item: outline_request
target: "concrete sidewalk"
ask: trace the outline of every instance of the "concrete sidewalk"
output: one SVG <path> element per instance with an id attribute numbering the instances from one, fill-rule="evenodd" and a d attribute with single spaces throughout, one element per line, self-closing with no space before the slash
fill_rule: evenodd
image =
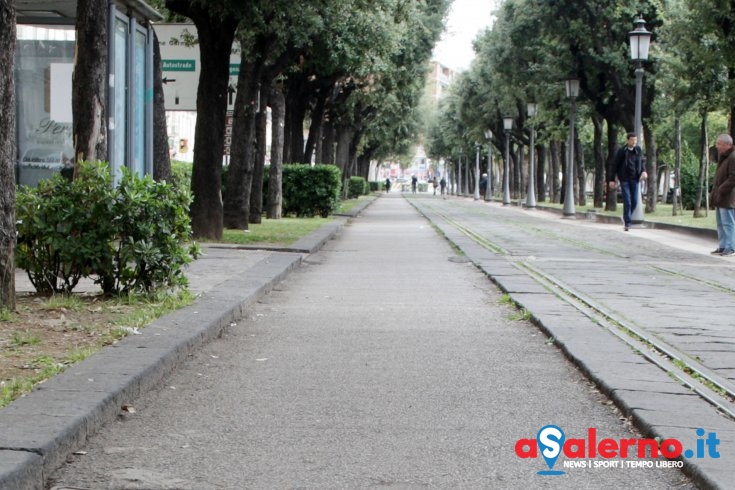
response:
<path id="1" fill-rule="evenodd" d="M 323 489 L 392 487 L 401 488 L 528 489 L 532 488 L 690 490 L 695 486 L 676 468 L 651 467 L 641 470 L 607 466 L 584 469 L 563 456 L 555 468 L 567 471 L 561 477 L 537 475 L 548 466 L 543 457 L 520 458 L 516 453 L 519 442 L 536 436 L 540 428 L 551 423 L 563 428 L 569 439 L 585 436 L 591 427 L 613 441 L 640 437 L 548 339 L 507 301 L 487 276 L 449 244 L 402 196 L 393 193 L 378 200 L 317 253 L 311 254 L 276 288 L 248 309 L 241 321 L 195 352 L 158 386 L 135 400 L 136 413 L 110 423 L 84 446 L 84 454 L 75 455 L 49 478 L 55 488 L 187 490 L 314 488 Z"/>
<path id="2" fill-rule="evenodd" d="M 568 308 L 512 265 L 530 253 L 525 229 L 505 242 L 509 255 L 483 248 L 452 224 L 462 217 L 478 236 L 492 237 L 510 229 L 509 222 L 534 224 L 534 217 L 504 214 L 499 224 L 489 220 L 485 209 L 453 199 L 435 201 L 437 207 L 422 206 L 421 198 L 408 199 L 463 253 L 446 261 L 445 244 L 395 195 L 390 195 L 364 229 L 343 243 L 324 247 L 336 257 L 327 277 L 320 277 L 319 299 L 303 298 L 289 306 L 315 351 L 281 352 L 283 360 L 295 355 L 308 369 L 314 362 L 334 380 L 303 391 L 311 397 L 305 405 L 322 403 L 325 415 L 352 401 L 343 397 L 343 371 L 335 370 L 327 353 L 336 353 L 352 375 L 366 376 L 348 384 L 372 404 L 367 422 L 359 417 L 365 406 L 350 407 L 356 418 L 337 421 L 346 429 L 331 436 L 336 441 L 349 436 L 350 442 L 317 455 L 338 463 L 356 447 L 373 452 L 370 463 L 393 472 L 376 475 L 366 461 L 360 461 L 373 484 L 433 485 L 461 481 L 465 474 L 433 474 L 432 458 L 440 454 L 476 479 L 467 487 L 528 488 L 538 468 L 512 454 L 512 442 L 519 432 L 532 439 L 538 416 L 572 430 L 595 426 L 612 437 L 627 437 L 603 409 L 593 417 L 569 409 L 581 396 L 568 385 L 580 383 L 551 373 L 564 372 L 553 349 L 538 349 L 536 333 L 510 327 L 504 317 L 480 319 L 483 286 L 472 266 L 458 275 L 455 262 L 470 260 L 510 295 L 583 371 L 607 392 L 647 432 L 655 433 L 665 422 L 666 434 L 692 442 L 687 431 L 696 424 L 715 430 L 723 441 L 723 460 L 689 461 L 689 474 L 703 487 L 726 488 L 735 478 L 732 461 L 735 432 L 705 405 L 688 399 L 682 404 L 682 390 L 663 373 L 648 369 L 636 355 L 597 331 L 593 321 Z M 47 477 L 102 426 L 119 415 L 121 406 L 142 395 L 174 372 L 204 344 L 216 338 L 250 306 L 308 258 L 316 263 L 327 259 L 314 254 L 339 232 L 346 220 L 339 220 L 283 252 L 212 247 L 188 270 L 192 289 L 202 296 L 195 304 L 158 320 L 143 330 L 64 372 L 0 412 L 0 489 L 43 489 Z M 670 472 L 580 472 L 563 482 L 569 488 L 620 488 L 665 488 L 674 478 Z M 339 337 L 333 350 L 321 346 L 324 310 L 332 307 L 339 321 L 327 333 Z M 599 259 L 605 268 L 607 257 L 583 256 L 589 251 L 554 248 L 552 252 L 573 265 Z M 267 450 L 279 458 L 290 439 L 279 433 L 289 414 L 285 412 L 274 430 L 283 440 L 248 449 L 258 453 Z M 407 451 L 425 456 L 405 463 L 418 467 L 427 479 L 410 480 L 397 458 Z M 271 370 L 250 390 L 277 390 Z M 358 299 L 383 290 L 382 303 L 363 305 Z M 380 254 L 399 249 L 400 255 L 383 270 Z M 396 424 L 401 445 L 383 435 L 384 427 Z M 363 327 L 366 318 L 378 322 L 379 341 Z M 319 434 L 334 428 L 319 424 L 298 429 Z M 369 389 L 377 378 L 382 395 L 373 400 Z M 361 447 L 364 437 L 375 436 L 382 445 Z M 279 376 L 292 388 L 295 367 Z M 254 435 L 263 444 L 272 437 L 266 432 Z M 365 346 L 371 346 L 359 363 L 352 363 Z M 314 461 L 297 461 L 315 473 Z M 388 341 L 390 360 L 380 357 L 385 345 Z M 502 427 L 488 440 L 491 423 Z M 449 455 L 436 449 L 449 440 Z M 284 473 L 281 487 L 295 484 Z M 352 298 L 345 304 L 331 299 L 342 296 Z M 430 296 L 421 290 L 431 281 Z M 328 393 L 329 400 L 322 400 L 319 389 Z M 307 452 L 310 441 L 298 441 Z M 357 269 L 346 270 L 357 258 Z M 310 379 L 310 370 L 297 374 Z M 323 480 L 328 486 L 342 480 Z M 401 371 L 406 364 L 415 370 Z"/>
<path id="3" fill-rule="evenodd" d="M 242 317 L 243 310 L 267 293 L 302 262 L 304 255 L 315 252 L 336 235 L 350 218 L 358 215 L 374 200 L 366 199 L 350 211 L 286 248 L 263 249 L 210 244 L 203 246 L 204 254 L 186 269 L 190 290 L 200 297 L 193 304 L 156 320 L 145 328 L 140 335 L 132 335 L 104 349 L 37 387 L 32 393 L 15 401 L 0 411 L 0 489 L 17 490 L 43 489 L 49 473 L 60 466 L 72 452 L 81 447 L 102 425 L 118 416 L 122 406 L 148 390 L 170 373 L 197 348 L 219 336 L 224 328 Z M 16 277 L 16 291 L 35 291 L 24 271 L 18 271 Z M 95 291 L 100 289 L 90 281 L 84 281 L 76 291 Z"/>

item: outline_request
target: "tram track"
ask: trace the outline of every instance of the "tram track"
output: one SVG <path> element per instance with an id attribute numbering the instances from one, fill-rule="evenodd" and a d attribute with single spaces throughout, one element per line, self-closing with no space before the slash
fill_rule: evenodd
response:
<path id="1" fill-rule="evenodd" d="M 699 396 L 725 416 L 735 422 L 735 384 L 707 367 L 696 359 L 641 327 L 632 324 L 614 312 L 610 311 L 598 302 L 541 269 L 522 257 L 514 256 L 505 248 L 436 209 L 430 211 L 482 247 L 492 252 L 507 256 L 511 264 L 533 279 L 546 290 L 562 301 L 571 306 L 594 323 L 628 346 L 642 357 L 666 373 L 670 377 Z M 731 288 L 659 266 L 652 266 L 654 270 L 702 285 L 718 289 L 724 292 L 735 293 Z M 542 322 L 531 313 L 533 323 L 543 329 Z M 424 215 L 426 210 L 419 209 Z"/>
<path id="2" fill-rule="evenodd" d="M 522 270 L 557 297 L 571 306 L 630 347 L 645 359 L 664 371 L 671 377 L 694 392 L 735 422 L 735 385 L 711 370 L 690 356 L 642 329 L 627 322 L 578 291 L 547 274 L 525 261 L 517 261 L 513 264 Z"/>

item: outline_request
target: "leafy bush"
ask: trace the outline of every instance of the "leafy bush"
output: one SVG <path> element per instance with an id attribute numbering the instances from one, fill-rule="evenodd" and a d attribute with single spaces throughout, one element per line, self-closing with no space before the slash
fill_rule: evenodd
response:
<path id="1" fill-rule="evenodd" d="M 380 181 L 381 182 L 375 181 L 369 181 L 368 183 L 370 192 L 376 192 L 384 190 L 384 186 L 385 186 L 384 182 Z"/>
<path id="2" fill-rule="evenodd" d="M 82 163 L 77 179 L 69 181 L 60 176 L 41 182 L 37 188 L 21 188 L 17 195 L 18 241 L 17 258 L 18 266 L 26 270 L 33 285 L 40 294 L 70 293 L 82 277 L 95 277 L 105 293 L 148 292 L 161 288 L 181 286 L 187 284 L 181 268 L 199 253 L 195 245 L 187 246 L 191 231 L 188 213 L 190 197 L 187 189 L 153 181 L 150 177 L 139 178 L 125 169 L 119 186 L 114 188 L 107 163 Z"/>
<path id="3" fill-rule="evenodd" d="M 699 186 L 699 163 L 694 159 L 691 161 L 684 161 L 682 162 L 680 183 L 683 209 L 692 210 L 696 201 L 697 194 Z M 709 175 L 709 181 L 706 185 L 704 192 L 708 192 L 714 179 L 714 166 L 710 164 Z M 705 204 L 705 196 L 703 193 L 702 206 Z"/>
<path id="4" fill-rule="evenodd" d="M 163 183 L 155 182 L 149 175 L 142 178 L 125 169 L 116 193 L 116 197 L 113 209 L 115 218 L 114 235 L 111 242 L 113 254 L 112 267 L 105 267 L 98 271 L 99 281 L 104 291 L 117 293 L 133 291 L 150 292 L 160 288 L 185 286 L 187 281 L 182 269 L 199 252 L 194 245 L 186 245 L 192 233 L 188 213 L 190 197 L 189 191 Z"/>
<path id="5" fill-rule="evenodd" d="M 318 165 L 314 166 L 299 164 L 288 164 L 283 166 L 283 180 L 282 184 L 283 198 L 283 215 L 294 214 L 298 217 L 312 217 L 317 215 L 327 217 L 336 210 L 339 203 L 339 196 L 341 185 L 341 173 L 338 167 L 331 165 Z"/>
<path id="6" fill-rule="evenodd" d="M 368 193 L 368 185 L 366 181 L 363 177 L 355 176 L 349 177 L 348 186 L 348 198 L 352 199 Z"/>
<path id="7" fill-rule="evenodd" d="M 171 184 L 175 187 L 183 190 L 187 192 L 190 190 L 191 186 L 192 171 L 193 167 L 192 163 L 175 160 L 171 160 Z"/>
<path id="8" fill-rule="evenodd" d="M 112 188 L 112 178 L 104 163 L 81 165 L 79 178 L 71 182 L 58 173 L 48 180 L 42 180 L 36 188 L 20 187 L 16 199 L 16 208 L 18 243 L 16 258 L 18 266 L 27 271 L 30 280 L 40 294 L 49 295 L 56 292 L 71 292 L 82 277 L 90 276 L 110 261 L 109 239 L 113 233 L 113 216 L 114 194 Z"/>

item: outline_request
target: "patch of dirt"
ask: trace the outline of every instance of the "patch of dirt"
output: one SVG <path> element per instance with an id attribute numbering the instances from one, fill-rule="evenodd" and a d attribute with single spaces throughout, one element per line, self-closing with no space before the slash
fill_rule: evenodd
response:
<path id="1" fill-rule="evenodd" d="M 20 381 L 36 379 L 48 372 L 73 363 L 122 337 L 120 328 L 126 317 L 136 310 L 136 306 L 127 304 L 97 295 L 84 294 L 65 298 L 47 298 L 30 295 L 18 295 L 15 313 L 5 315 L 0 321 L 0 389 Z"/>

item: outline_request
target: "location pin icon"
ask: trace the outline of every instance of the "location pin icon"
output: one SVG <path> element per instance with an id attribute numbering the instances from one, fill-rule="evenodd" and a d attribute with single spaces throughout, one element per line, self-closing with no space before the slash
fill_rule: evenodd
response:
<path id="1" fill-rule="evenodd" d="M 548 425 L 541 428 L 537 435 L 537 443 L 546 462 L 549 468 L 552 469 L 561 453 L 561 452 L 565 438 L 564 432 L 558 427 L 554 425 Z"/>

